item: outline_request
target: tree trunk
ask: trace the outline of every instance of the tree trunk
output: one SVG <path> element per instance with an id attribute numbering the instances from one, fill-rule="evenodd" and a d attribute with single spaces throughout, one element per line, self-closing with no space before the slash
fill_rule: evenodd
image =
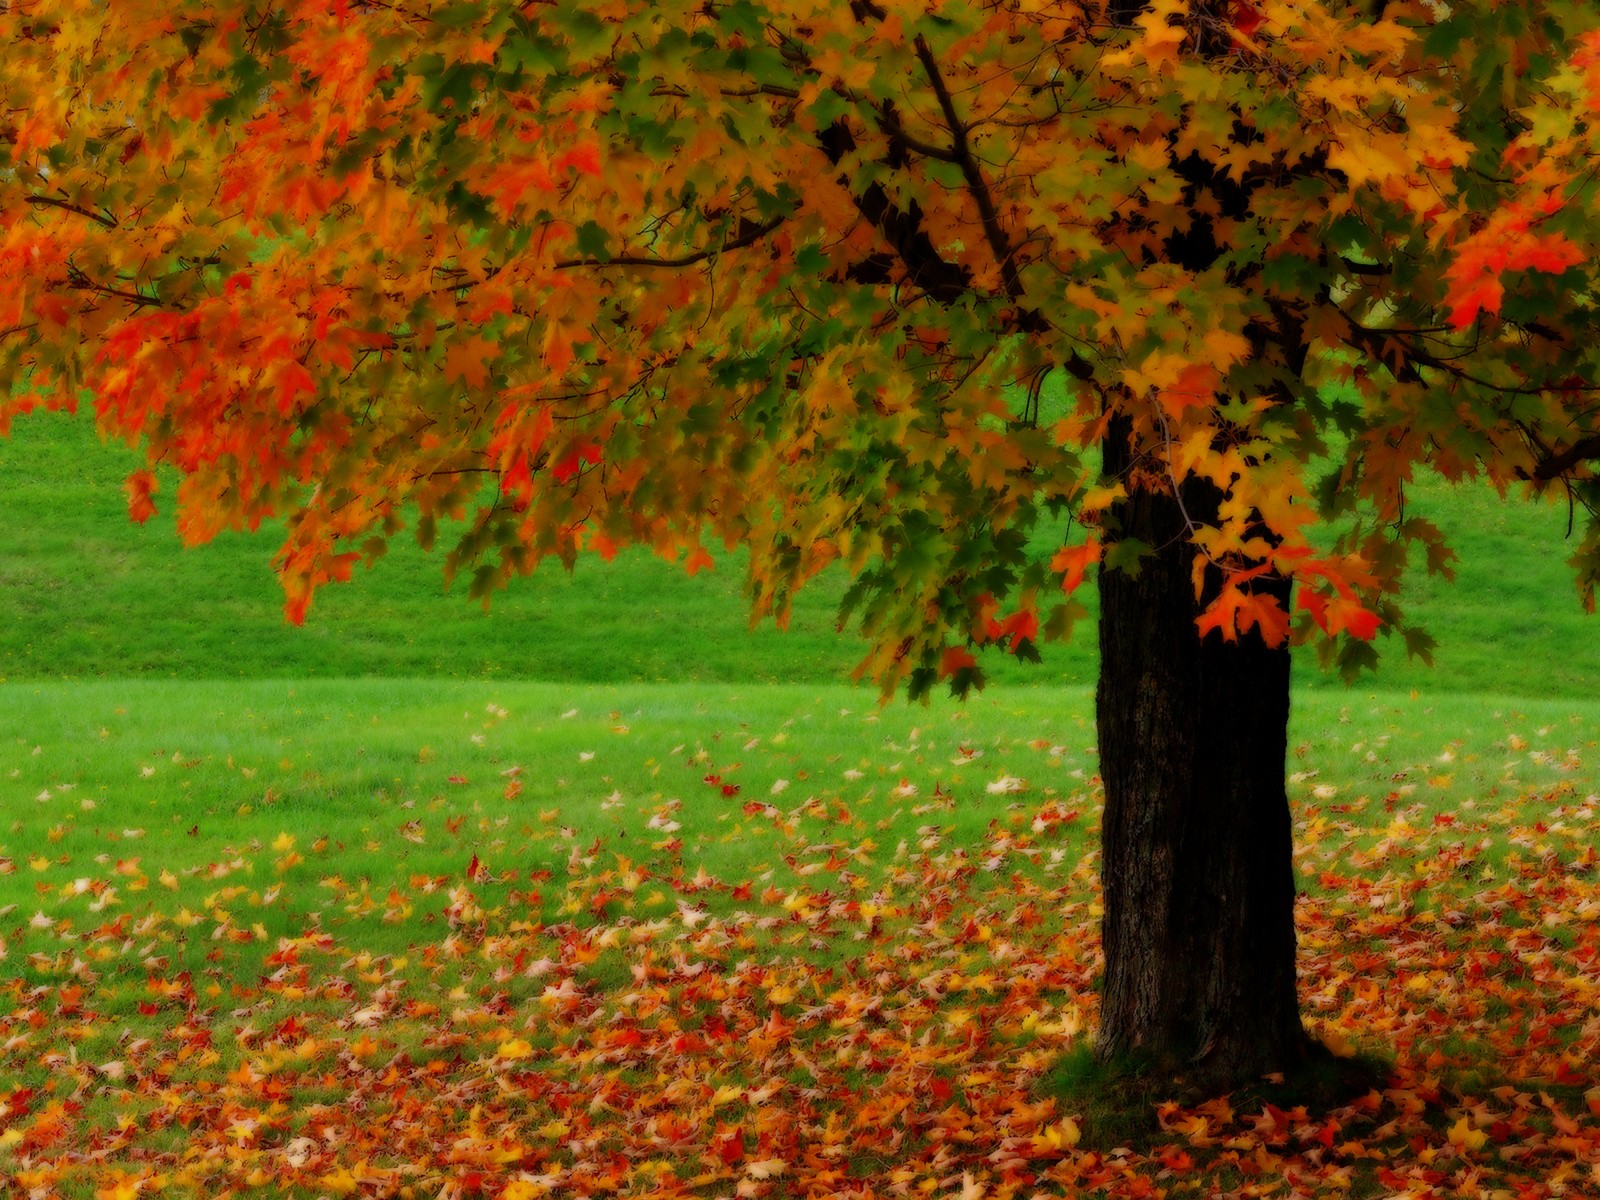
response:
<path id="1" fill-rule="evenodd" d="M 1131 495 L 1114 507 L 1108 537 L 1137 538 L 1153 548 L 1137 573 L 1102 570 L 1097 721 L 1105 804 L 1102 837 L 1104 979 L 1098 1054 L 1139 1071 L 1218 1090 L 1298 1065 L 1309 1051 L 1297 1004 L 1291 824 L 1285 787 L 1290 661 L 1287 647 L 1268 648 L 1254 630 L 1230 644 L 1213 631 L 1201 642 L 1194 626 L 1203 604 L 1196 600 L 1184 512 L 1170 494 L 1130 487 Z M 1129 464 L 1125 422 L 1117 421 L 1105 445 L 1107 475 L 1125 475 Z M 1188 513 L 1215 500 L 1185 488 Z M 1288 581 L 1267 583 L 1287 606 Z"/>

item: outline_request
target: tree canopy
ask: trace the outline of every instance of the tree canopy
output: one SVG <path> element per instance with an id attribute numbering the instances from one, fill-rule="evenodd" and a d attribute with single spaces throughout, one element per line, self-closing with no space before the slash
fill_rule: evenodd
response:
<path id="1" fill-rule="evenodd" d="M 1600 19 L 1588 4 L 1003 0 L 932 5 L 922 0 L 551 0 L 537 4 L 190 1 L 158 6 L 16 0 L 0 9 L 0 270 L 0 379 L 13 389 L 0 418 L 90 395 L 101 427 L 178 470 L 177 521 L 190 542 L 287 514 L 280 569 L 290 618 L 408 527 L 425 545 L 450 528 L 447 563 L 484 595 L 541 562 L 642 543 L 696 571 L 718 541 L 751 547 L 754 611 L 782 616 L 796 587 L 834 561 L 855 573 L 846 606 L 874 647 L 862 669 L 888 687 L 974 684 L 980 645 L 1028 655 L 1084 612 L 1072 594 L 1092 567 L 1133 569 L 1156 548 L 1119 534 L 1113 508 L 1128 494 L 1207 482 L 1209 503 L 1183 516 L 1200 575 L 1213 572 L 1200 630 L 1321 639 L 1347 668 L 1369 660 L 1380 628 L 1427 652 L 1394 601 L 1411 546 L 1446 570 L 1451 551 L 1404 499 L 1416 470 L 1565 491 L 1588 515 L 1575 567 L 1589 603 L 1599 569 L 1595 318 Z M 152 471 L 128 478 L 129 512 L 142 521 L 161 499 Z M 1114 427 L 1132 448 L 1125 464 L 1105 475 L 1097 447 Z M 1296 580 L 1294 604 L 1257 582 Z"/>

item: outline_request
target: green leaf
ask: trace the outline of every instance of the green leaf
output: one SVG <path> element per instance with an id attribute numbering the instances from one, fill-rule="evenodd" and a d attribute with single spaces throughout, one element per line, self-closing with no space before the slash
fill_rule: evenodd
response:
<path id="1" fill-rule="evenodd" d="M 1142 568 L 1142 559 L 1153 551 L 1148 543 L 1135 538 L 1126 538 L 1112 543 L 1105 548 L 1102 561 L 1102 570 L 1120 570 L 1125 572 L 1131 577 L 1137 578 Z"/>
<path id="2" fill-rule="evenodd" d="M 576 236 L 576 247 L 580 256 L 606 262 L 610 260 L 609 237 L 607 231 L 594 221 L 590 220 L 585 222 L 578 228 Z"/>
<path id="3" fill-rule="evenodd" d="M 852 111 L 853 106 L 849 100 L 829 88 L 821 92 L 810 107 L 809 111 L 819 129 L 829 127 L 842 116 Z"/>

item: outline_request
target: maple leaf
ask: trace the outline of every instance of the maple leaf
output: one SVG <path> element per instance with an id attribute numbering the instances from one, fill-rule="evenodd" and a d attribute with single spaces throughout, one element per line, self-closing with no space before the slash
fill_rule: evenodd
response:
<path id="1" fill-rule="evenodd" d="M 1080 586 L 1089 567 L 1100 561 L 1102 550 L 1101 543 L 1097 537 L 1092 536 L 1080 545 L 1063 547 L 1053 557 L 1050 564 L 1050 570 L 1063 576 L 1061 585 L 1063 593 L 1069 594 Z"/>
<path id="2" fill-rule="evenodd" d="M 1468 1116 L 1464 1115 L 1448 1130 L 1447 1139 L 1450 1144 L 1464 1150 L 1475 1151 L 1483 1148 L 1489 1137 L 1484 1131 L 1474 1128 Z"/>
<path id="3" fill-rule="evenodd" d="M 1252 37 L 1264 23 L 1265 19 L 1260 10 L 1248 0 L 1235 0 L 1229 11 L 1229 20 L 1236 30 L 1246 38 Z"/>
<path id="4" fill-rule="evenodd" d="M 492 341 L 474 336 L 450 342 L 446 350 L 443 371 L 445 378 L 452 382 L 465 384 L 469 389 L 476 390 L 481 388 L 487 383 L 489 376 L 488 364 L 499 356 L 500 350 Z"/>
<path id="5" fill-rule="evenodd" d="M 589 142 L 562 152 L 554 160 L 553 164 L 556 169 L 571 168 L 581 173 L 598 178 L 603 176 L 603 171 L 599 148 L 597 144 Z"/>
<path id="6" fill-rule="evenodd" d="M 1175 420 L 1181 420 L 1185 411 L 1190 408 L 1209 405 L 1214 401 L 1221 377 L 1216 367 L 1209 363 L 1194 363 L 1183 367 L 1171 383 L 1158 389 L 1157 400 L 1164 411 Z"/>
<path id="7" fill-rule="evenodd" d="M 691 577 L 697 574 L 702 570 L 714 567 L 715 561 L 707 550 L 697 543 L 684 560 L 684 572 Z"/>
<path id="8" fill-rule="evenodd" d="M 1239 635 L 1255 629 L 1268 646 L 1282 645 L 1290 633 L 1288 615 L 1276 599 L 1269 595 L 1246 591 L 1231 585 L 1226 587 L 1194 622 L 1201 636 L 1213 631 L 1219 632 L 1225 641 L 1236 641 Z"/>
<path id="9" fill-rule="evenodd" d="M 736 1165 L 743 1160 L 745 1154 L 743 1134 L 739 1127 L 734 1127 L 718 1134 L 712 1141 L 712 1151 L 722 1163 L 730 1167 Z"/>
<path id="10" fill-rule="evenodd" d="M 963 670 L 971 670 L 977 666 L 977 659 L 964 647 L 950 647 L 945 649 L 941 657 L 939 671 L 941 678 L 948 678 Z"/>
<path id="11" fill-rule="evenodd" d="M 153 473 L 145 468 L 130 473 L 125 482 L 129 518 L 137 523 L 143 523 L 157 512 L 152 497 L 158 489 L 158 483 Z"/>
<path id="12" fill-rule="evenodd" d="M 597 465 L 602 461 L 603 451 L 599 443 L 591 441 L 579 441 L 570 448 L 566 454 L 553 465 L 552 474 L 559 484 L 569 482 L 582 468 L 584 464 Z M 705 562 L 700 564 L 695 568 L 710 564 Z"/>
<path id="13" fill-rule="evenodd" d="M 279 414 L 288 414 L 297 410 L 299 395 L 316 395 L 317 388 L 315 380 L 305 366 L 297 361 L 291 360 L 281 364 L 276 373 L 276 395 Z"/>

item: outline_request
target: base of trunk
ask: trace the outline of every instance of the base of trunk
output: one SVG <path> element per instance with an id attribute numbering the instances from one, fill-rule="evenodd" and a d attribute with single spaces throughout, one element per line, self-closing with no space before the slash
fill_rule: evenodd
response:
<path id="1" fill-rule="evenodd" d="M 1054 1099 L 1062 1111 L 1072 1112 L 1079 1125 L 1083 1148 L 1103 1151 L 1126 1145 L 1138 1149 L 1171 1139 L 1172 1133 L 1162 1125 L 1161 1110 L 1168 1102 L 1191 1108 L 1221 1093 L 1214 1085 L 1180 1073 L 1169 1074 L 1150 1060 L 1136 1057 L 1103 1062 L 1089 1045 L 1069 1053 L 1041 1082 L 1040 1095 Z M 1314 1121 L 1390 1084 L 1392 1064 L 1370 1057 L 1338 1058 L 1317 1042 L 1311 1042 L 1299 1067 L 1225 1088 L 1235 1114 L 1257 1113 L 1267 1104 L 1286 1110 L 1303 1107 Z"/>

